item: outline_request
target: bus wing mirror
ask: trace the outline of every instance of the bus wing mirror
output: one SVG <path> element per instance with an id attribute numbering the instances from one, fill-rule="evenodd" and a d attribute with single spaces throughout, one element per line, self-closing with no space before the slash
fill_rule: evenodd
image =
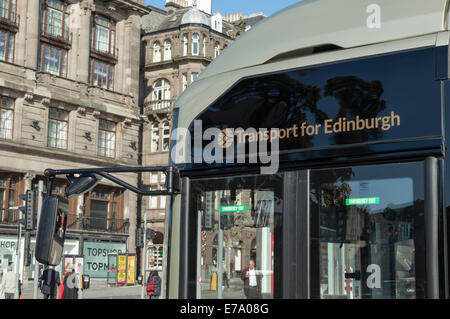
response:
<path id="1" fill-rule="evenodd" d="M 60 263 L 63 252 L 68 213 L 68 199 L 58 196 L 51 196 L 46 197 L 42 205 L 37 233 L 35 254 L 36 260 L 42 264 L 56 266 Z"/>

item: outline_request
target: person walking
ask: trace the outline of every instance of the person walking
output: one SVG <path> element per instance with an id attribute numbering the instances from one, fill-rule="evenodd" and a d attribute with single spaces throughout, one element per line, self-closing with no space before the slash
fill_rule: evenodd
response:
<path id="1" fill-rule="evenodd" d="M 44 295 L 44 299 L 55 299 L 57 293 L 57 289 L 60 285 L 61 284 L 59 271 L 54 270 L 54 266 L 49 266 L 48 268 L 43 271 L 42 278 L 42 282 L 41 291 Z"/>
<path id="2" fill-rule="evenodd" d="M 149 299 L 159 299 L 159 297 L 161 293 L 161 279 L 157 271 L 152 271 L 148 279 L 147 286 L 147 293 L 149 297 Z"/>
<path id="3" fill-rule="evenodd" d="M 257 270 L 255 266 L 255 261 L 251 259 L 249 262 L 249 266 L 242 272 L 241 278 L 244 282 L 244 293 L 248 299 L 260 299 L 261 295 L 261 285 L 262 275 L 261 271 Z"/>
<path id="4" fill-rule="evenodd" d="M 18 280 L 16 275 L 13 271 L 13 267 L 8 265 L 7 272 L 3 277 L 1 283 L 3 291 L 5 295 L 5 299 L 14 299 L 14 297 L 16 286 L 16 281 Z"/>
<path id="5" fill-rule="evenodd" d="M 67 270 L 66 274 L 64 276 L 63 287 L 64 285 L 62 299 L 77 299 L 78 297 L 78 288 L 79 286 L 78 279 L 73 268 L 74 267 L 69 267 Z"/>

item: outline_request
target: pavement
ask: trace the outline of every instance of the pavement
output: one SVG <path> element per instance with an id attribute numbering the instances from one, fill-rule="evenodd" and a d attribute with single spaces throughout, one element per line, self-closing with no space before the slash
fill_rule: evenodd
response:
<path id="1" fill-rule="evenodd" d="M 130 286 L 108 286 L 106 283 L 106 279 L 92 279 L 90 288 L 82 291 L 82 298 L 85 299 L 141 299 L 141 286 L 136 285 Z M 30 281 L 25 283 L 22 287 L 22 296 L 26 299 L 33 299 L 34 287 L 34 282 Z M 43 299 L 42 293 L 38 290 L 38 299 Z"/>

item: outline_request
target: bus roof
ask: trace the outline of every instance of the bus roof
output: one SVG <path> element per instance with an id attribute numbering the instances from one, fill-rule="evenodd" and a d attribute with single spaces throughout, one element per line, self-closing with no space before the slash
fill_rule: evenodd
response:
<path id="1" fill-rule="evenodd" d="M 298 50 L 316 48 L 349 48 L 418 36 L 446 30 L 446 21 L 448 0 L 380 0 L 375 2 L 371 0 L 304 0 L 277 13 L 255 25 L 249 32 L 245 33 L 222 52 L 198 78 L 202 79 L 220 73 L 267 63 L 286 53 L 303 54 Z M 376 12 L 377 8 L 374 3 L 378 6 L 380 15 L 380 28 L 369 28 L 368 23 Z"/>

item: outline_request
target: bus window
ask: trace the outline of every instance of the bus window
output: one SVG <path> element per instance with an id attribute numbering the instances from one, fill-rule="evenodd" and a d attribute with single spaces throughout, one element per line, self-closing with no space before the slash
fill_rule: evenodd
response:
<path id="1" fill-rule="evenodd" d="M 313 252 L 312 265 L 315 275 L 313 281 L 319 286 L 320 298 L 331 299 L 341 298 L 346 299 L 390 298 L 401 299 L 424 298 L 426 283 L 425 262 L 426 258 L 425 241 L 424 196 L 424 168 L 422 163 L 401 164 L 345 168 L 311 171 L 311 202 L 312 236 L 319 239 Z"/>
<path id="2" fill-rule="evenodd" d="M 282 221 L 277 217 L 281 213 L 282 179 L 279 175 L 273 176 L 256 176 L 213 179 L 190 182 L 195 200 L 191 207 L 198 218 L 198 236 L 197 251 L 198 259 L 197 272 L 197 297 L 203 299 L 222 298 L 226 299 L 265 298 L 273 298 L 277 277 L 274 271 L 274 264 L 277 254 L 274 250 L 274 240 L 280 240 L 275 233 L 276 225 Z"/>

